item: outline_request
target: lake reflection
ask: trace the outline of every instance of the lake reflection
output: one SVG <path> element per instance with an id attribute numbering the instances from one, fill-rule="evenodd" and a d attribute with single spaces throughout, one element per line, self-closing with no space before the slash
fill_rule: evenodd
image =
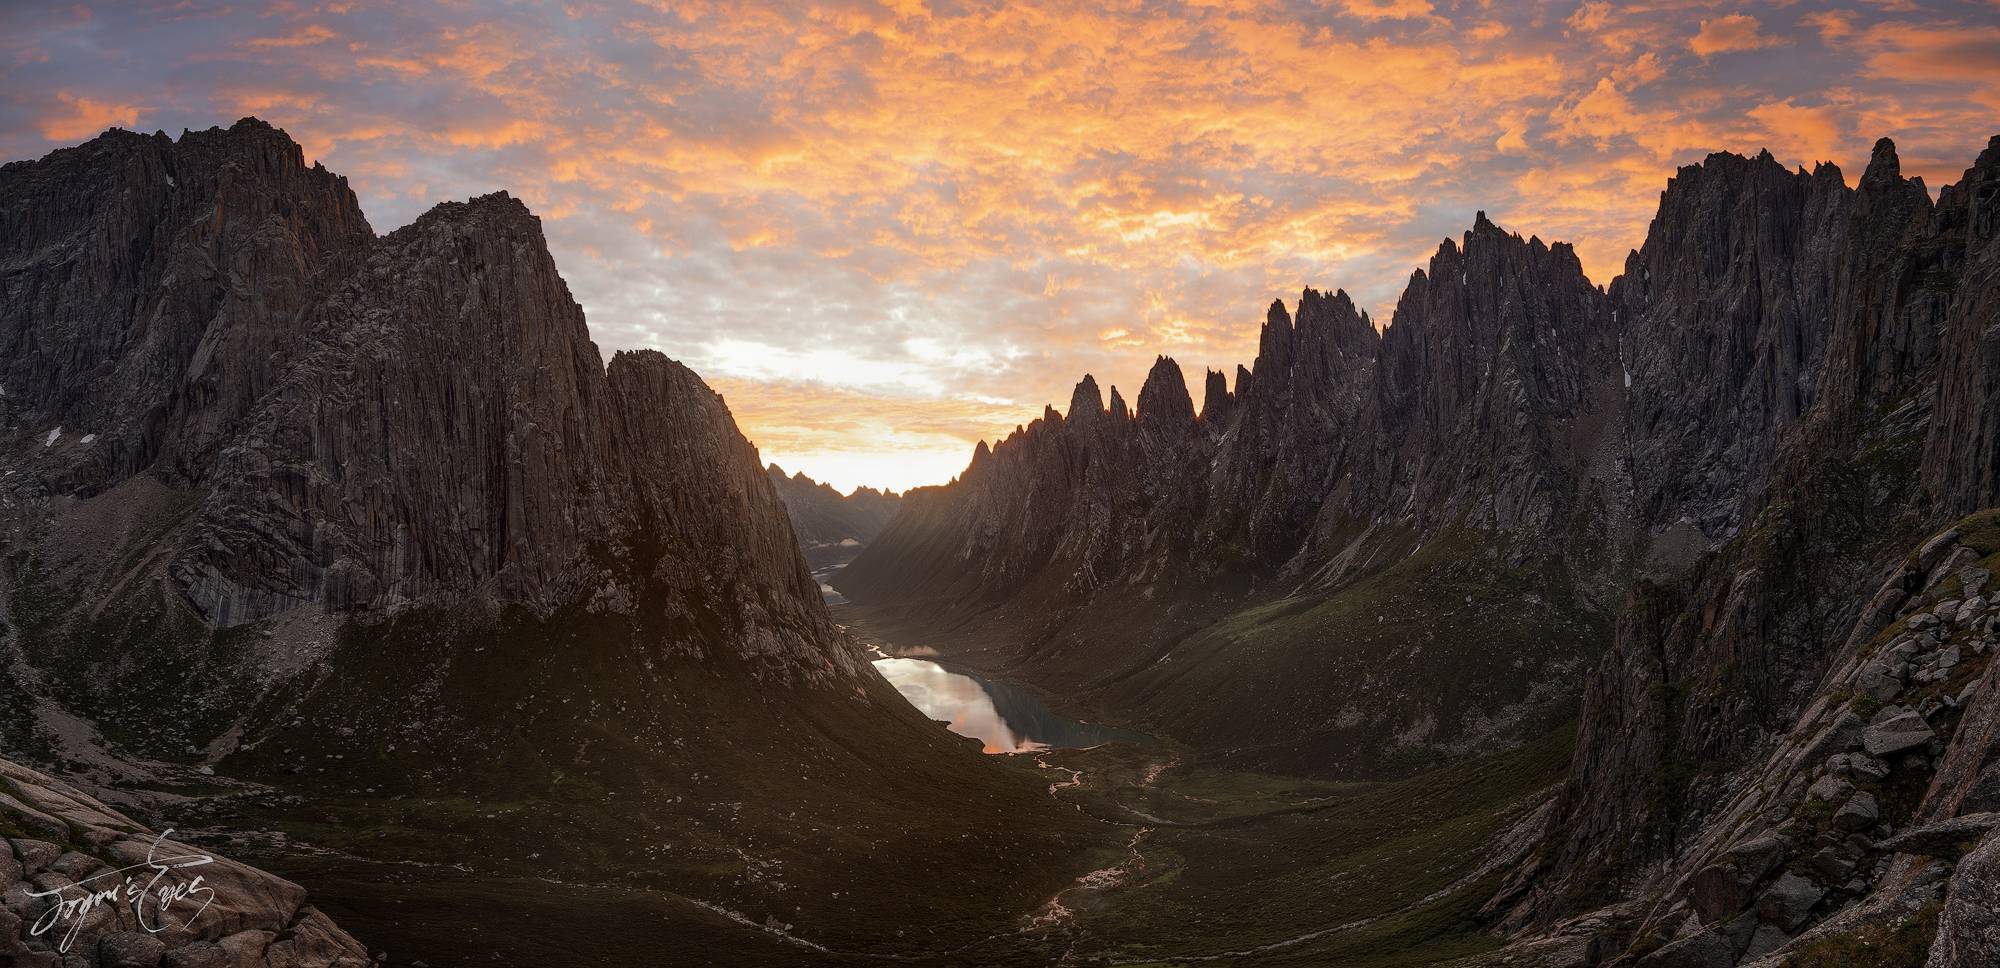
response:
<path id="1" fill-rule="evenodd" d="M 1081 722 L 1055 713 L 1027 690 L 1007 683 L 991 681 L 949 670 L 932 661 L 904 658 L 875 659 L 874 666 L 911 703 L 930 718 L 944 722 L 954 733 L 980 740 L 986 753 L 1031 752 L 1055 747 L 1082 748 L 1116 740 L 1146 742 L 1144 734 Z"/>

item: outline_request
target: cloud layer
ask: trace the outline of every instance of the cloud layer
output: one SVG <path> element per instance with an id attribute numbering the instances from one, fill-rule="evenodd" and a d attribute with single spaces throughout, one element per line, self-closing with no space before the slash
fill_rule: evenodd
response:
<path id="1" fill-rule="evenodd" d="M 1191 377 L 1250 358 L 1267 300 L 1307 287 L 1344 288 L 1383 318 L 1411 268 L 1480 209 L 1511 229 L 1574 242 L 1594 280 L 1606 283 L 1643 232 L 1666 176 L 1713 150 L 1770 150 L 1787 164 L 1834 160 L 1856 177 L 1874 137 L 1896 137 L 1908 169 L 1935 186 L 1954 179 L 2000 122 L 2000 7 L 1987 3 L 1790 4 L 1752 11 L 1701 1 L 1508 6 L 1411 0 L 1013 3 L 974 0 L 522 5 L 187 2 L 0 10 L 0 157 L 31 157 L 113 125 L 176 132 L 255 114 L 287 129 L 312 157 L 349 176 L 379 231 L 401 225 L 435 202 L 506 187 L 542 215 L 557 257 L 603 348 L 655 347 L 689 363 L 716 384 L 766 457 L 842 486 L 940 482 L 962 466 L 974 443 L 1034 417 L 1087 370 L 1133 395 L 1156 351 L 1176 356 Z"/>

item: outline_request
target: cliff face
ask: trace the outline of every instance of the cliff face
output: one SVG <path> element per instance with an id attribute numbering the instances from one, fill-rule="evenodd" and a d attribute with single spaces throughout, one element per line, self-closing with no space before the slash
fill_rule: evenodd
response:
<path id="1" fill-rule="evenodd" d="M 308 603 L 338 610 L 450 604 L 477 597 L 545 612 L 577 600 L 617 612 L 654 604 L 671 610 L 720 612 L 728 640 L 815 673 L 854 666 L 837 642 L 792 546 L 782 508 L 757 462 L 720 401 L 693 373 L 656 353 L 621 353 L 606 368 L 544 246 L 538 221 L 516 200 L 500 195 L 440 206 L 377 244 L 351 277 L 310 312 L 296 357 L 219 460 L 187 545 L 168 571 L 209 623 L 222 627 L 257 621 Z"/>
<path id="2" fill-rule="evenodd" d="M 665 935 L 690 932 L 773 963 L 795 963 L 804 946 L 725 919 L 775 917 L 854 950 L 900 949 L 879 924 L 936 924 L 938 932 L 992 935 L 988 921 L 1040 903 L 1072 875 L 1061 862 L 1081 821 L 1053 816 L 1042 788 L 982 760 L 899 698 L 831 622 L 773 483 L 721 399 L 690 370 L 655 352 L 620 353 L 604 364 L 527 208 L 503 193 L 444 205 L 377 239 L 339 177 L 305 166 L 286 135 L 249 119 L 173 141 L 113 131 L 85 145 L 0 169 L 0 464 L 0 688 L 23 714 L 0 718 L 0 749 L 166 812 L 340 840 L 340 825 L 398 832 L 341 844 L 358 857 L 479 869 L 474 890 L 551 963 L 642 962 Z M 702 899 L 614 938 L 587 937 L 583 899 L 526 902 L 534 875 L 601 881 L 608 871 L 644 871 L 633 892 Z M 369 934 L 439 959 L 455 950 L 451 927 L 369 917 L 374 884 L 334 878 L 329 889 Z M 926 922 L 949 886 L 1001 904 Z M 851 916 L 863 884 L 894 880 L 880 922 Z M 809 855 L 792 852 L 802 816 L 843 818 Z M 157 798 L 150 789 L 214 784 L 241 795 Z M 541 938 L 551 919 L 578 925 L 561 950 Z M 959 823 L 1011 833 L 992 842 L 964 839 Z M 516 805 L 469 818 L 465 802 Z M 739 876 L 779 864 L 784 880 Z M 265 861 L 300 863 L 280 842 Z M 952 861 L 914 870 L 912 854 Z"/>
<path id="3" fill-rule="evenodd" d="M 1605 945 L 1725 944 L 1734 964 L 1763 924 L 1764 954 L 1811 927 L 1909 886 L 1886 869 L 1855 884 L 1818 880 L 1826 898 L 1775 922 L 1764 901 L 1748 922 L 1730 922 L 1779 875 L 1760 867 L 1734 902 L 1690 895 L 1715 852 L 1785 820 L 1800 791 L 1759 782 L 1775 747 L 1796 753 L 1854 699 L 1859 670 L 1891 626 L 1953 597 L 1911 550 L 1944 523 L 1994 504 L 1992 400 L 2000 141 L 1934 203 L 1884 140 L 1854 188 L 1831 166 L 1788 173 L 1767 157 L 1714 156 L 1677 174 L 1627 271 L 1601 293 L 1583 282 L 1567 252 L 1479 225 L 1413 277 L 1379 342 L 1357 332 L 1352 355 L 1273 308 L 1254 370 L 1240 372 L 1233 395 L 1216 373 L 1175 467 L 1123 461 L 1173 485 L 1096 491 L 1070 467 L 1002 457 L 1075 432 L 1052 414 L 976 459 L 961 482 L 921 495 L 852 570 L 851 595 L 892 618 L 907 601 L 947 608 L 945 590 L 981 587 L 980 605 L 913 628 L 949 643 L 959 627 L 1002 628 L 962 652 L 1065 688 L 1236 756 L 1256 748 L 1287 765 L 1325 770 L 1360 745 L 1467 750 L 1501 723 L 1582 701 L 1575 766 L 1547 816 L 1544 844 L 1488 911 L 1507 926 L 1540 928 L 1598 903 L 1626 902 Z M 1142 522 L 1098 543 L 1128 550 L 1112 573 L 993 525 L 1028 507 L 1063 507 L 1066 521 Z M 1954 692 L 1917 711 L 1940 737 L 1982 700 Z M 969 563 L 1034 561 L 1011 587 L 969 581 Z M 1671 937 L 1692 909 L 1700 926 L 1726 920 L 1725 942 Z M 1202 709 L 1271 709 L 1268 728 L 1246 728 Z M 1894 765 L 1889 783 L 1931 783 L 1937 749 L 1923 765 Z M 1931 823 L 1963 810 L 1927 800 L 1898 807 Z M 1148 541 L 1190 519 L 1187 554 Z M 1841 766 L 1788 763 L 1800 789 Z M 1984 756 L 1966 752 L 1950 776 L 1978 775 Z M 1718 812 L 1750 789 L 1763 790 L 1752 809 Z M 1302 359 L 1326 361 L 1304 385 L 1292 378 Z M 1921 644 L 1916 658 L 1966 673 Z"/>
<path id="4" fill-rule="evenodd" d="M 0 412 L 6 415 L 8 451 L 30 457 L 57 489 L 99 490 L 148 468 L 183 482 L 202 476 L 236 421 L 274 384 L 311 303 L 373 239 L 345 179 L 304 163 L 297 144 L 260 121 L 247 120 L 227 131 L 190 132 L 179 141 L 115 130 L 84 145 L 0 168 L 0 223 L 5 255 L 0 265 Z"/>
<path id="5" fill-rule="evenodd" d="M 0 336 L 10 347 L 5 399 L 9 449 L 36 473 L 12 487 L 87 498 L 141 474 L 199 499 L 179 533 L 166 575 L 203 621 L 221 629 L 268 619 L 301 606 L 380 613 L 476 600 L 546 612 L 574 600 L 629 612 L 641 601 L 725 615 L 722 635 L 813 675 L 853 668 L 793 550 L 781 506 L 740 434 L 719 400 L 692 373 L 656 354 L 622 354 L 606 369 L 527 209 L 504 194 L 439 206 L 386 238 L 374 239 L 342 178 L 302 166 L 297 145 L 263 123 L 247 119 L 229 130 L 191 133 L 178 142 L 120 132 L 4 170 L 9 300 Z M 711 593 L 669 562 L 728 560 Z"/>
<path id="6" fill-rule="evenodd" d="M 1053 410 L 988 451 L 983 445 L 957 483 L 915 491 L 880 540 L 833 580 L 838 589 L 917 637 L 977 628 L 983 640 L 960 653 L 1073 694 L 1087 691 L 1123 715 L 1294 762 L 1329 751 L 1480 746 L 1558 713 L 1566 687 L 1554 688 L 1591 651 L 1586 630 L 1605 622 L 1596 572 L 1573 573 L 1561 553 L 1575 549 L 1615 563 L 1624 479 L 1618 348 L 1603 295 L 1587 282 L 1571 249 L 1507 233 L 1481 216 L 1462 240 L 1445 243 L 1407 288 L 1391 325 L 1380 334 L 1344 293 L 1304 292 L 1294 311 L 1270 307 L 1254 367 L 1239 373 L 1234 393 L 1213 373 L 1197 416 L 1175 361 L 1158 358 L 1131 416 L 1085 377 L 1064 415 Z M 1487 661 L 1456 666 L 1450 687 L 1433 689 L 1434 641 L 1451 622 L 1475 623 L 1486 608 Z M 1290 715 L 1248 722 L 1228 711 L 1247 700 L 1280 704 Z M 1368 610 L 1369 633 L 1338 634 L 1346 609 Z M 1438 557 L 1447 546 L 1479 560 L 1462 569 Z"/>
<path id="7" fill-rule="evenodd" d="M 1662 965 L 1705 945 L 1725 964 L 1761 958 L 1904 919 L 1925 905 L 1990 888 L 1919 857 L 1954 859 L 1978 834 L 1908 850 L 1872 845 L 1896 831 L 1991 809 L 1961 796 L 1991 760 L 1984 724 L 1992 704 L 1982 685 L 1991 633 L 1959 605 L 1976 599 L 1989 571 L 1990 522 L 1976 516 L 1937 536 L 1942 524 L 2000 500 L 1981 469 L 1994 431 L 1980 414 L 1996 287 L 1992 233 L 1981 235 L 1981 186 L 1994 184 L 2000 151 L 1993 147 L 1932 205 L 1920 182 L 1901 178 L 1893 146 L 1884 141 L 1850 200 L 1837 252 L 1810 290 L 1830 292 L 1826 360 L 1807 407 L 1777 439 L 1768 487 L 1743 503 L 1744 531 L 1706 554 L 1676 580 L 1640 588 L 1585 699 L 1576 766 L 1549 822 L 1548 843 L 1493 907 L 1518 923 L 1537 923 L 1606 900 L 1633 899 L 1625 942 Z M 1873 736 L 1888 724 L 1925 741 L 1889 751 Z M 1933 955 L 1932 964 L 1978 964 L 1991 950 L 1973 954 Z M 1803 225 L 1793 245 L 1817 234 Z"/>
<path id="8" fill-rule="evenodd" d="M 1833 165 L 1821 165 L 1812 173 L 1788 172 L 1766 153 L 1750 159 L 1718 153 L 1701 165 L 1684 167 L 1668 184 L 1642 249 L 1631 254 L 1609 293 L 1631 382 L 1629 415 L 1636 511 L 1647 526 L 1683 538 L 1680 548 L 1702 548 L 1731 535 L 1740 523 L 1745 501 L 1758 493 L 1782 432 L 1810 407 L 1817 387 L 1836 290 L 1835 265 L 1843 249 L 1853 195 Z"/>

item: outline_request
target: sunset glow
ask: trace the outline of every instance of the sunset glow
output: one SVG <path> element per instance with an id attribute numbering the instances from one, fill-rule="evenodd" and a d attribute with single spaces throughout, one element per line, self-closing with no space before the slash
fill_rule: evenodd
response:
<path id="1" fill-rule="evenodd" d="M 27 159 L 116 126 L 174 134 L 254 114 L 289 131 L 312 159 L 348 176 L 378 233 L 403 225 L 434 203 L 506 188 L 535 210 L 602 351 L 651 346 L 688 363 L 720 391 L 764 458 L 843 487 L 937 484 L 961 470 L 974 445 L 1033 419 L 1086 371 L 1132 400 L 1156 352 L 1175 356 L 1198 389 L 1203 371 L 1250 360 L 1266 304 L 1308 286 L 1346 289 L 1383 324 L 1410 271 L 1482 209 L 1507 229 L 1575 243 L 1593 282 L 1608 283 L 1638 240 L 1672 170 L 1715 150 L 1770 151 L 1787 166 L 1831 159 L 1854 181 L 1875 137 L 1896 138 L 1905 169 L 1933 187 L 1956 180 L 2000 119 L 2000 6 L 1989 3 L 1737 5 L 1691 2 L 1524 5 L 1377 0 L 1330 3 L 712 3 L 602 4 L 578 0 L 565 6 L 325 3 L 8 6 L 0 14 L 0 156 Z"/>

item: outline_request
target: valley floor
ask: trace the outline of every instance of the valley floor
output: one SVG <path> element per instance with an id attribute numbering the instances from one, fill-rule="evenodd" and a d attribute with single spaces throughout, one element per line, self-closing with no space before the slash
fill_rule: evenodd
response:
<path id="1" fill-rule="evenodd" d="M 1555 791 L 1567 769 L 1574 729 L 1566 725 L 1519 749 L 1469 759 L 1393 781 L 1361 782 L 1241 771 L 1170 738 L 1145 746 L 1122 743 L 1005 757 L 1043 772 L 1049 794 L 1095 821 L 1106 834 L 1072 882 L 1027 918 L 1027 931 L 1011 940 L 1025 960 L 1098 965 L 1423 965 L 1475 963 L 1501 946 L 1474 917 L 1527 845 L 1529 822 Z M 849 606 L 839 615 L 886 652 L 936 655 L 884 638 L 862 612 Z M 1089 719 L 1092 709 L 1065 709 Z M 1060 709 L 1064 697 L 1043 695 Z M 961 658 L 946 648 L 947 663 Z"/>

